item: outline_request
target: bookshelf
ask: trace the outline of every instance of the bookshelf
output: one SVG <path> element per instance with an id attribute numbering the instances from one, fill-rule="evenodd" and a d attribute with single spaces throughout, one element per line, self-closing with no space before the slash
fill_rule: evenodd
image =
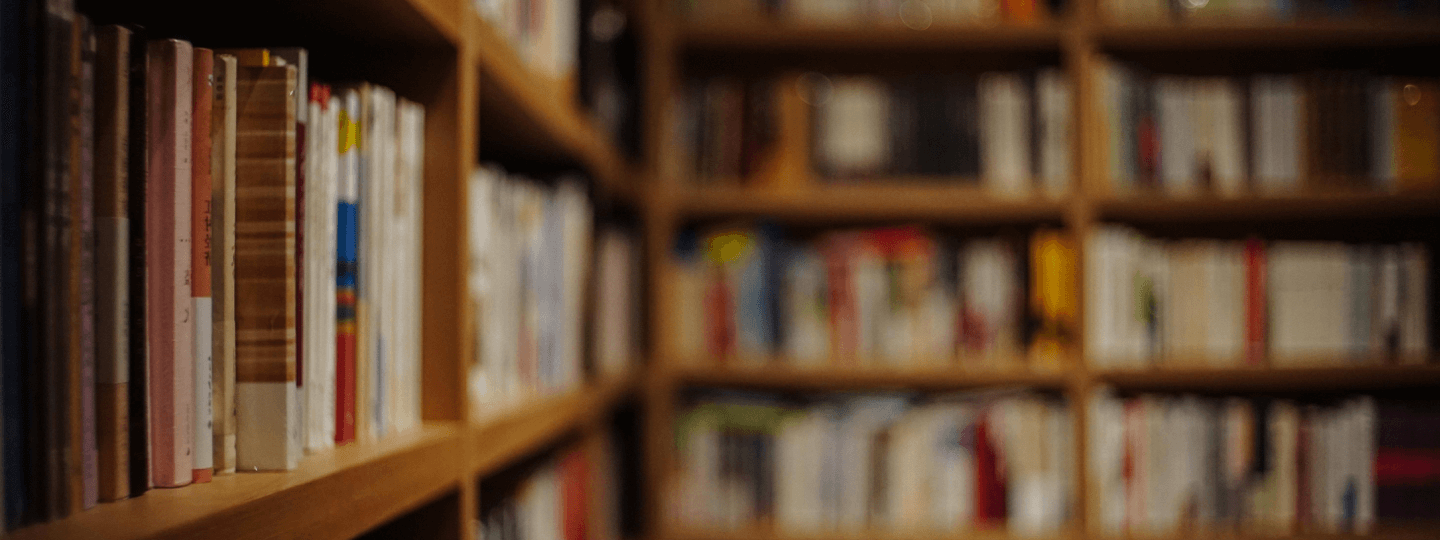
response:
<path id="1" fill-rule="evenodd" d="M 11 538 L 321 538 L 348 539 L 372 532 L 383 537 L 408 538 L 422 529 L 429 538 L 473 539 L 479 480 L 571 435 L 579 435 L 582 449 L 591 454 L 610 422 L 609 413 L 638 394 L 642 377 L 633 373 L 585 383 L 565 394 L 529 401 L 479 417 L 473 416 L 465 383 L 475 346 L 466 291 L 466 180 L 480 161 L 482 145 L 494 146 L 505 158 L 583 170 L 595 180 L 595 196 L 633 202 L 638 192 L 628 160 L 575 102 L 572 82 L 536 75 L 493 27 L 474 12 L 468 0 L 317 0 L 301 2 L 267 0 L 237 8 L 229 4 L 201 5 L 167 0 L 79 1 L 78 10 L 98 23 L 140 24 L 153 36 L 190 39 L 198 46 L 294 45 L 309 48 L 313 77 L 331 81 L 365 80 L 384 85 L 425 107 L 422 381 L 422 427 L 375 441 L 362 441 L 305 457 L 294 471 L 224 474 L 207 483 L 176 489 L 153 489 L 138 498 L 103 504 L 61 520 L 31 525 L 8 532 Z"/>
<path id="2" fill-rule="evenodd" d="M 935 25 L 922 29 L 868 21 L 828 24 L 793 23 L 781 17 L 687 18 L 668 0 L 650 0 L 648 48 L 659 61 L 651 74 L 650 95 L 672 96 L 687 76 L 798 71 L 885 72 L 948 61 L 990 70 L 1007 60 L 1055 59 L 1072 80 L 1071 191 L 1062 197 L 1002 198 L 973 187 L 953 187 L 936 178 L 867 178 L 854 182 L 824 183 L 804 165 L 785 163 L 778 174 L 766 168 L 753 178 L 691 179 L 678 138 L 653 137 L 646 147 L 653 169 L 667 172 L 654 178 L 647 210 L 651 257 L 666 257 L 683 226 L 759 217 L 798 227 L 911 223 L 978 226 L 1057 225 L 1079 241 L 1105 222 L 1229 238 L 1270 230 L 1301 237 L 1347 238 L 1356 230 L 1370 231 L 1366 238 L 1401 239 L 1436 225 L 1440 203 L 1434 190 L 1399 193 L 1312 191 L 1282 195 L 1198 196 L 1179 199 L 1148 191 L 1112 192 L 1105 168 L 1103 114 L 1096 105 L 1100 87 L 1095 77 L 1102 55 L 1139 59 L 1150 69 L 1192 72 L 1191 61 L 1212 73 L 1234 74 L 1270 70 L 1298 51 L 1306 69 L 1327 64 L 1322 52 L 1338 51 L 1346 68 L 1397 65 L 1379 58 L 1390 52 L 1411 60 L 1440 47 L 1440 22 L 1432 20 L 1369 19 L 1254 21 L 1233 18 L 1135 24 L 1106 21 L 1097 0 L 1079 0 L 1056 18 L 1031 24 Z M 677 493 L 676 410 L 689 389 L 701 388 L 752 390 L 783 394 L 896 390 L 932 391 L 1022 386 L 1063 393 L 1073 405 L 1076 433 L 1087 430 L 1086 405 L 1093 390 L 1105 385 L 1119 392 L 1323 394 L 1433 392 L 1440 384 L 1433 357 L 1418 365 L 1345 365 L 1340 358 L 1318 358 L 1316 367 L 1205 367 L 1205 358 L 1191 358 L 1146 369 L 1100 369 L 1083 361 L 1084 315 L 1080 317 L 1074 354 L 1056 371 L 981 371 L 952 364 L 907 369 L 803 367 L 769 358 L 693 358 L 679 352 L 673 316 L 681 271 L 669 260 L 652 260 L 651 370 L 644 396 L 649 409 L 647 488 L 659 495 L 648 522 L 660 540 L 888 539 L 1015 538 L 1003 528 L 951 533 L 880 531 L 786 534 L 767 522 L 718 530 L 673 517 L 664 499 Z M 1079 473 L 1071 522 L 1055 538 L 1101 538 L 1098 491 Z M 1217 533 L 1223 538 L 1417 538 L 1435 535 L 1434 523 L 1378 523 L 1370 535 L 1299 532 L 1292 534 Z M 785 133 L 790 125 L 782 98 L 775 155 L 809 156 L 808 138 Z M 683 114 L 668 101 L 648 104 L 649 126 L 663 126 L 670 114 Z M 1084 472 L 1087 448 L 1085 437 L 1075 437 L 1076 468 Z M 1126 535 L 1130 538 L 1210 537 L 1195 531 L 1173 535 Z M 1079 313 L 1085 313 L 1082 284 Z"/>

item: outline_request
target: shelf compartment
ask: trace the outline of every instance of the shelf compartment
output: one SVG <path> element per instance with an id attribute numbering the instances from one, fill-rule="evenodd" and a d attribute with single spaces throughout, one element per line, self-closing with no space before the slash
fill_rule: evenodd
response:
<path id="1" fill-rule="evenodd" d="M 857 368 L 827 366 L 812 368 L 781 366 L 684 366 L 675 368 L 669 373 L 681 386 L 702 387 L 710 386 L 815 391 L 900 390 L 904 389 L 935 391 L 1004 387 L 1031 387 L 1045 389 L 1062 389 L 1071 381 L 1070 372 L 1060 369 L 1046 371 L 1019 368 L 986 370 L 937 367 L 895 368 Z"/>
<path id="2" fill-rule="evenodd" d="M 532 162 L 573 163 L 585 169 L 603 189 L 634 201 L 635 192 L 630 167 L 618 149 L 579 106 L 570 80 L 550 77 L 537 73 L 526 64 L 499 31 L 488 21 L 467 9 L 466 16 L 474 19 L 474 41 L 480 75 L 480 135 L 482 148 L 495 146 L 503 156 Z"/>
<path id="3" fill-rule="evenodd" d="M 790 221 L 829 222 L 895 220 L 918 220 L 942 223 L 1024 223 L 1062 220 L 1067 206 L 1066 200 L 1037 198 L 1002 198 L 974 186 L 927 185 L 909 182 L 878 181 L 869 185 L 822 186 L 798 188 L 686 187 L 681 210 L 691 217 L 714 217 L 735 216 L 774 217 Z"/>
<path id="4" fill-rule="evenodd" d="M 280 472 L 243 472 L 215 477 L 212 482 L 173 489 L 152 489 L 140 497 L 99 505 L 60 521 L 31 526 L 12 532 L 10 539 L 75 538 L 139 539 L 194 538 L 267 539 L 273 537 L 350 539 L 458 486 L 462 451 L 461 429 L 454 423 L 426 423 L 423 427 L 370 443 L 351 444 L 304 458 L 296 470 Z"/>

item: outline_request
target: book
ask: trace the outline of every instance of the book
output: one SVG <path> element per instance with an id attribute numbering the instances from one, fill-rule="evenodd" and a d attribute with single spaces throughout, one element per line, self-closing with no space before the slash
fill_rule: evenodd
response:
<path id="1" fill-rule="evenodd" d="M 235 217 L 236 381 L 236 465 L 238 470 L 287 470 L 295 467 L 301 452 L 295 373 L 294 314 L 294 290 L 295 263 L 293 202 L 295 181 L 294 148 L 296 74 L 294 67 L 243 67 L 237 70 L 236 182 Z"/>
<path id="2" fill-rule="evenodd" d="M 156 487 L 176 487 L 189 484 L 192 478 L 194 394 L 194 338 L 195 316 L 191 288 L 192 133 L 194 52 L 189 43 L 177 40 L 155 40 L 146 45 L 150 61 L 147 108 L 149 161 L 146 222 L 149 365 L 152 481 Z"/>
<path id="3" fill-rule="evenodd" d="M 129 351 L 130 345 L 129 312 L 129 167 L 127 149 L 129 141 L 131 32 L 123 26 L 102 26 L 96 30 L 97 42 L 95 72 L 95 152 L 94 175 L 95 203 L 96 349 L 96 383 L 95 387 L 98 487 L 100 501 L 113 501 L 129 497 Z"/>
<path id="4" fill-rule="evenodd" d="M 337 214 L 336 349 L 336 444 L 345 444 L 356 439 L 356 345 L 356 298 L 359 213 L 358 208 L 359 187 L 360 109 L 359 89 L 341 89 L 340 96 L 338 126 L 339 138 Z"/>
<path id="5" fill-rule="evenodd" d="M 1400 80 L 1395 83 L 1399 88 L 1395 114 L 1395 136 L 1394 140 L 1397 187 L 1402 190 L 1416 190 L 1434 187 L 1440 171 L 1440 126 L 1440 85 L 1433 81 L 1421 80 Z"/>
<path id="6" fill-rule="evenodd" d="M 149 373 L 150 345 L 147 320 L 150 309 L 149 302 L 147 265 L 149 258 L 147 247 L 148 230 L 147 207 L 149 203 L 149 116 L 148 112 L 150 59 L 142 33 L 131 28 L 129 111 L 128 149 L 128 214 L 130 218 L 128 275 L 130 348 L 128 352 L 129 367 L 130 465 L 130 496 L 139 496 L 151 487 L 149 388 Z"/>
<path id="7" fill-rule="evenodd" d="M 236 291 L 235 287 L 236 163 L 238 61 L 231 55 L 215 54 L 215 92 L 211 123 L 211 164 L 212 192 L 211 233 L 213 330 L 212 369 L 213 463 L 216 473 L 234 473 L 236 464 L 236 419 L 235 406 L 236 364 Z"/>
<path id="8" fill-rule="evenodd" d="M 335 273 L 335 254 L 338 169 L 338 99 L 332 100 L 329 86 L 311 82 L 307 102 L 309 123 L 307 139 L 307 178 L 305 251 L 312 255 L 305 259 L 307 284 L 303 294 L 308 307 L 304 312 L 312 338 L 304 342 L 309 359 L 307 391 L 306 451 L 316 451 L 335 446 L 335 396 L 336 340 L 328 338 L 335 335 L 336 278 Z"/>
<path id="9" fill-rule="evenodd" d="M 72 94 L 79 69 L 77 21 L 72 6 L 64 1 L 46 5 L 42 49 L 45 53 L 40 91 L 50 98 L 42 100 L 43 172 L 40 254 L 39 301 L 43 316 L 40 377 L 33 418 L 39 427 L 38 452 L 36 491 L 37 516 L 53 519 L 63 518 L 71 512 L 69 491 L 72 442 L 69 422 L 71 385 L 69 376 L 73 349 L 79 348 L 71 328 L 78 322 L 78 310 L 71 304 L 78 280 L 78 268 L 72 265 L 74 218 L 71 202 L 76 196 L 72 188 L 72 149 L 79 150 L 73 135 L 78 122 L 78 114 L 72 114 L 72 108 L 78 106 L 78 96 Z"/>
<path id="10" fill-rule="evenodd" d="M 209 482 L 213 474 L 214 464 L 213 430 L 214 426 L 213 400 L 214 326 L 212 288 L 212 241 L 213 155 L 212 126 L 215 97 L 215 64 L 212 50 L 197 47 L 194 51 L 192 87 L 192 139 L 190 148 L 192 152 L 191 217 L 191 261 L 190 274 L 194 327 L 193 407 L 192 420 L 193 442 L 192 481 L 198 483 Z"/>
<path id="11" fill-rule="evenodd" d="M 75 113 L 79 119 L 74 142 L 78 147 L 72 154 L 75 177 L 75 212 L 76 226 L 72 237 L 77 248 L 74 262 L 79 265 L 76 293 L 78 300 L 78 341 L 77 362 L 72 373 L 71 436 L 75 446 L 71 463 L 72 491 L 71 509 L 75 512 L 94 507 L 99 501 L 98 452 L 96 437 L 95 373 L 96 369 L 96 293 L 95 146 L 94 130 L 96 46 L 94 28 L 82 15 L 79 26 L 77 49 L 80 56 L 80 70 L 77 89 L 79 99 Z"/>

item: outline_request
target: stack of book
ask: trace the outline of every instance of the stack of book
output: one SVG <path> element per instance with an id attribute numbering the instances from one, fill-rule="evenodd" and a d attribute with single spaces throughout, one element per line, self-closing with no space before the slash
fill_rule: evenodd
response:
<path id="1" fill-rule="evenodd" d="M 1072 114 L 1069 83 L 1062 71 L 1048 68 L 1035 71 L 979 74 L 926 74 L 886 80 L 861 76 L 804 76 L 800 91 L 811 104 L 811 169 L 828 181 L 851 181 L 889 177 L 932 180 L 979 186 L 996 195 L 1022 197 L 1038 193 L 1054 197 L 1068 193 L 1071 181 Z M 681 137 L 693 154 L 695 176 L 702 182 L 748 178 L 761 167 L 783 135 L 777 117 L 777 84 L 769 80 L 751 81 L 716 78 L 692 82 L 687 93 Z"/>
<path id="2" fill-rule="evenodd" d="M 797 403 L 766 395 L 720 395 L 704 399 L 680 415 L 675 429 L 680 467 L 671 511 L 681 525 L 731 529 L 772 522 L 781 533 L 799 534 L 835 531 L 851 534 L 879 532 L 959 531 L 1004 525 L 1015 535 L 1057 533 L 1072 516 L 1075 479 L 1071 412 L 1063 401 L 1022 392 L 1000 391 L 923 399 L 885 394 L 817 398 Z"/>
<path id="3" fill-rule="evenodd" d="M 545 459 L 538 464 L 503 473 L 495 478 L 487 479 L 482 489 L 480 517 L 475 537 L 500 540 L 584 540 L 605 531 L 591 523 L 591 500 L 592 470 L 583 450 L 570 450 L 557 457 Z M 491 492 L 496 493 L 496 497 L 486 497 Z M 600 536 L 610 540 L 616 536 Z"/>
<path id="4" fill-rule="evenodd" d="M 1429 517 L 1439 499 L 1433 479 L 1437 444 L 1432 429 L 1440 418 L 1434 401 L 1378 399 L 1366 396 L 1310 402 L 1268 398 L 1141 395 L 1122 399 L 1102 390 L 1090 401 L 1088 483 L 1098 496 L 1099 528 L 1109 534 L 1165 535 L 1181 530 L 1231 534 L 1237 531 L 1268 535 L 1368 533 L 1377 519 L 1401 520 Z"/>
<path id="5" fill-rule="evenodd" d="M 710 358 L 723 363 L 762 363 L 778 355 L 782 362 L 797 366 L 910 367 L 961 365 L 992 368 L 1020 366 L 1028 359 L 1037 367 L 1059 366 L 1071 345 L 1077 315 L 1075 253 L 1071 240 L 1055 230 L 1041 230 L 1031 235 L 1027 244 L 1023 236 L 953 240 L 913 226 L 830 232 L 810 241 L 785 239 L 776 226 L 716 227 L 703 234 L 685 233 L 677 250 L 677 330 L 680 350 L 687 359 Z"/>
<path id="6" fill-rule="evenodd" d="M 583 381 L 583 352 L 585 301 L 592 263 L 593 210 L 582 183 L 578 178 L 561 178 L 553 187 L 518 176 L 508 175 L 495 165 L 479 168 L 471 176 L 469 188 L 470 245 L 470 298 L 476 317 L 475 333 L 479 347 L 478 361 L 470 369 L 469 391 L 478 416 L 492 414 L 537 395 L 551 395 L 576 388 Z"/>
<path id="7" fill-rule="evenodd" d="M 1425 244 L 1372 245 L 1299 241 L 1160 240 L 1147 238 L 1123 226 L 1103 226 L 1092 234 L 1087 249 L 1087 359 L 1096 367 L 1140 367 L 1155 364 L 1259 365 L 1268 361 L 1273 366 L 1388 361 L 1425 362 L 1430 350 L 1430 257 Z"/>
<path id="8" fill-rule="evenodd" d="M 1440 5 L 1427 1 L 1388 0 L 1357 2 L 1350 0 L 1255 0 L 1189 1 L 1174 2 L 1163 0 L 1105 0 L 1100 3 L 1100 11 L 1110 21 L 1122 23 L 1159 23 L 1177 20 L 1245 21 L 1325 19 L 1366 18 L 1434 18 L 1440 15 Z"/>
<path id="9" fill-rule="evenodd" d="M 472 8 L 494 27 L 528 65 L 540 73 L 552 78 L 566 77 L 573 73 L 579 49 L 580 27 L 580 0 L 472 0 Z"/>
<path id="10" fill-rule="evenodd" d="M 1122 194 L 1137 190 L 1154 190 L 1172 196 L 1217 195 L 1230 197 L 1254 193 L 1267 195 L 1314 191 L 1388 191 L 1434 189 L 1440 173 L 1440 80 L 1381 77 L 1359 72 L 1319 72 L 1307 74 L 1269 74 L 1240 78 L 1157 75 L 1115 62 L 1103 62 L 1099 75 L 1099 105 L 1107 138 L 1104 162 L 1114 190 Z"/>
<path id="11" fill-rule="evenodd" d="M 67 2 L 49 2 L 33 34 L 6 34 L 5 51 L 41 51 L 30 64 L 6 61 L 5 138 L 0 254 L 4 293 L 0 300 L 0 369 L 4 372 L 3 505 L 8 526 L 65 517 L 97 503 L 140 495 L 152 487 L 178 487 L 237 471 L 294 469 L 303 454 L 358 439 L 368 440 L 420 424 L 419 261 L 424 110 L 386 89 L 364 83 L 336 88 L 307 81 L 308 54 L 301 48 L 211 50 L 170 38 L 148 40 L 126 26 L 93 26 Z"/>
<path id="12" fill-rule="evenodd" d="M 1043 21 L 1063 13 L 1065 2 L 1058 0 L 930 0 L 923 2 L 902 2 L 891 0 L 676 0 L 680 11 L 689 18 L 700 20 L 729 19 L 750 19 L 758 17 L 772 17 L 803 23 L 826 24 L 903 24 L 916 28 L 923 28 L 932 25 L 962 25 L 1007 23 L 1031 23 Z"/>

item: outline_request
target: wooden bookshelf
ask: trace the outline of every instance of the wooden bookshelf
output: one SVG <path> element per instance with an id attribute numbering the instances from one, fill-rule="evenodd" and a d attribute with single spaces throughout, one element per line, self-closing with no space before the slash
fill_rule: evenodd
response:
<path id="1" fill-rule="evenodd" d="M 497 416 L 494 420 L 469 431 L 469 469 L 481 477 L 509 463 L 591 423 L 598 421 L 620 401 L 631 397 L 638 384 L 630 377 L 591 385 L 559 396 L 540 399 L 521 404 Z"/>
<path id="2" fill-rule="evenodd" d="M 973 178 L 882 178 L 826 183 L 809 172 L 810 140 L 786 130 L 806 124 L 781 110 L 775 153 L 784 163 L 779 175 L 768 169 L 755 178 L 695 180 L 686 175 L 685 153 L 674 136 L 649 138 L 645 152 L 657 173 L 647 209 L 651 276 L 651 372 L 646 384 L 648 489 L 656 493 L 649 523 L 660 540 L 800 540 L 1013 538 L 1003 527 L 962 533 L 848 532 L 785 535 L 766 522 L 729 530 L 684 522 L 668 504 L 678 467 L 672 425 L 681 393 L 694 388 L 735 388 L 785 392 L 911 390 L 934 391 L 1019 387 L 1061 391 L 1074 402 L 1076 433 L 1085 433 L 1091 391 L 1106 386 L 1121 392 L 1277 393 L 1294 394 L 1414 393 L 1440 389 L 1440 372 L 1433 357 L 1423 365 L 1389 365 L 1381 359 L 1319 359 L 1302 367 L 1221 367 L 1200 357 L 1145 369 L 1101 369 L 1077 357 L 1058 370 L 967 371 L 957 361 L 910 369 L 838 367 L 829 362 L 810 369 L 780 358 L 698 359 L 679 354 L 671 318 L 678 269 L 666 259 L 683 226 L 746 217 L 830 228 L 906 223 L 1006 226 L 1021 224 L 1058 225 L 1080 240 L 1102 223 L 1117 222 L 1193 237 L 1241 238 L 1263 229 L 1280 237 L 1428 239 L 1440 214 L 1440 193 L 1342 192 L 1175 197 L 1149 192 L 1112 192 L 1104 158 L 1103 112 L 1095 105 L 1099 82 L 1094 76 L 1104 53 L 1154 69 L 1217 74 L 1295 70 L 1291 56 L 1299 57 L 1303 69 L 1329 66 L 1331 51 L 1349 68 L 1381 66 L 1409 74 L 1389 52 L 1419 57 L 1440 46 L 1440 21 L 1387 19 L 1270 21 L 1223 19 L 1150 24 L 1120 24 L 1103 19 L 1098 0 L 1071 1 L 1063 18 L 1033 25 L 931 26 L 921 31 L 896 24 L 803 25 L 778 18 L 686 19 L 665 0 L 651 0 L 646 48 L 661 60 L 648 86 L 655 95 L 672 96 L 686 77 L 732 74 L 740 77 L 792 72 L 929 72 L 950 61 L 965 70 L 992 70 L 1008 61 L 1019 67 L 1058 63 L 1073 81 L 1073 191 L 1061 197 L 1008 199 L 984 191 Z M 1313 532 L 1129 535 L 1124 538 L 1163 540 L 1211 537 L 1242 539 L 1435 538 L 1438 524 L 1379 523 L 1370 536 Z M 1098 528 L 1098 501 L 1081 473 L 1071 513 L 1074 525 L 1056 537 L 1108 539 Z M 647 104 L 647 125 L 664 127 L 676 111 L 670 101 Z M 1076 469 L 1086 465 L 1086 438 L 1076 437 Z M 1084 351 L 1084 322 L 1082 318 L 1074 351 Z"/>

